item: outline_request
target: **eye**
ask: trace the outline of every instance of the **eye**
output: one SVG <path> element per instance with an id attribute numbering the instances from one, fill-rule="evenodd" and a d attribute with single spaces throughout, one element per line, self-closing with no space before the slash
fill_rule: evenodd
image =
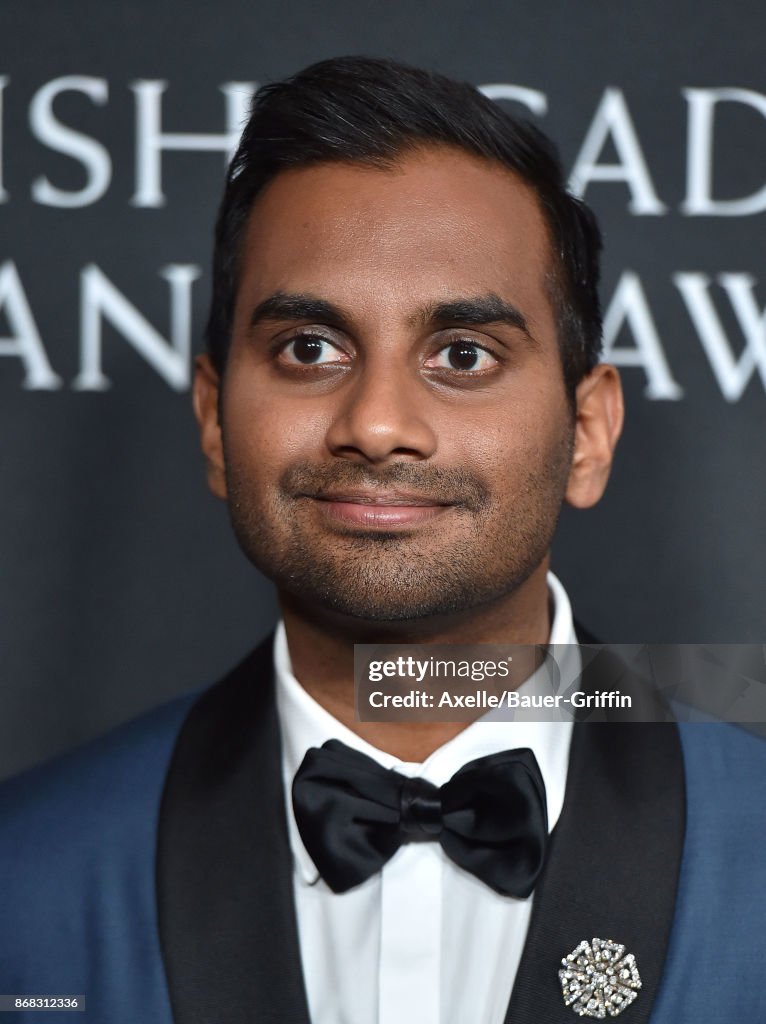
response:
<path id="1" fill-rule="evenodd" d="M 289 365 L 297 366 L 325 365 L 348 362 L 348 356 L 336 346 L 320 335 L 310 335 L 306 334 L 295 337 L 282 347 L 278 357 Z"/>
<path id="2" fill-rule="evenodd" d="M 457 371 L 474 372 L 490 369 L 498 364 L 498 360 L 487 350 L 475 342 L 465 339 L 461 339 L 446 346 L 428 360 L 426 365 L 430 368 L 445 369 Z"/>

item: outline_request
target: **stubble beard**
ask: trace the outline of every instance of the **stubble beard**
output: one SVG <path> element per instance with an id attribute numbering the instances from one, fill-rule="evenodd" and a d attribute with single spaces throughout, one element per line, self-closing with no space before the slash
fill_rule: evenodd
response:
<path id="1" fill-rule="evenodd" d="M 411 464 L 397 464 L 374 476 L 356 463 L 317 468 L 304 463 L 290 468 L 270 494 L 227 459 L 227 483 L 230 516 L 235 535 L 245 555 L 285 595 L 311 613 L 326 611 L 358 620 L 381 623 L 419 620 L 468 611 L 509 596 L 529 578 L 548 552 L 557 523 L 571 463 L 573 436 L 566 436 L 515 483 L 513 499 L 501 508 L 481 482 L 463 471 L 435 471 Z M 318 526 L 311 499 L 295 496 L 308 480 L 311 487 L 369 486 L 373 478 L 381 487 L 395 485 L 413 486 L 428 495 L 459 497 L 461 501 L 430 523 L 409 532 L 333 530 Z"/>

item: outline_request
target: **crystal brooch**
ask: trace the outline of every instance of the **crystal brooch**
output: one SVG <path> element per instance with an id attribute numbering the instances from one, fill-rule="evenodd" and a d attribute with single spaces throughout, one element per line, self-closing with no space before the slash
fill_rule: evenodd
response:
<path id="1" fill-rule="evenodd" d="M 625 946 L 612 940 L 593 938 L 591 942 L 584 940 L 561 961 L 562 966 L 558 973 L 565 1004 L 580 1016 L 601 1019 L 617 1016 L 636 999 L 642 984 L 634 955 L 625 953 Z"/>

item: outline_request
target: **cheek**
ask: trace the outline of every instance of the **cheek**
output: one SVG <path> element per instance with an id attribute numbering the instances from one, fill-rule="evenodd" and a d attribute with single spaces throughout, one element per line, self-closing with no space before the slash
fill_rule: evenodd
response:
<path id="1" fill-rule="evenodd" d="M 227 392 L 224 404 L 223 423 L 224 450 L 228 469 L 253 480 L 267 481 L 275 479 L 292 463 L 321 456 L 328 427 L 327 414 L 305 402 L 291 402 L 282 396 L 270 398 L 265 388 L 251 390 L 237 389 Z"/>
<path id="2" fill-rule="evenodd" d="M 518 500 L 522 493 L 535 490 L 542 479 L 557 480 L 567 473 L 572 432 L 560 396 L 554 401 L 549 393 L 529 394 L 522 400 L 495 404 L 473 420 L 465 417 L 458 431 L 452 424 L 452 431 L 444 434 L 451 439 L 449 459 L 480 477 L 500 502 Z"/>

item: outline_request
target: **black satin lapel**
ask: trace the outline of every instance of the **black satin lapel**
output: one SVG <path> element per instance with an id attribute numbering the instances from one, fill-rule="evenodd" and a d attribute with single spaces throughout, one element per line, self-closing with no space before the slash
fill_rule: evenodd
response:
<path id="1" fill-rule="evenodd" d="M 661 976 L 673 917 L 685 826 L 685 796 L 682 754 L 677 727 L 672 721 L 653 724 L 579 722 L 574 726 L 564 807 L 552 835 L 543 876 L 536 889 L 527 940 L 505 1019 L 506 1024 L 573 1024 L 578 1016 L 564 1004 L 558 974 L 561 959 L 586 938 L 615 939 L 635 955 L 643 985 L 638 997 L 619 1018 L 626 1024 L 647 1024 Z M 608 687 L 611 656 L 599 654 L 586 671 L 583 689 Z"/>
<path id="2" fill-rule="evenodd" d="M 309 1019 L 301 969 L 293 893 L 292 858 L 287 835 L 270 638 L 225 679 L 204 694 L 192 708 L 182 728 L 171 761 L 161 807 L 158 840 L 157 885 L 160 938 L 175 1024 L 253 1024 L 306 1024 Z"/>

